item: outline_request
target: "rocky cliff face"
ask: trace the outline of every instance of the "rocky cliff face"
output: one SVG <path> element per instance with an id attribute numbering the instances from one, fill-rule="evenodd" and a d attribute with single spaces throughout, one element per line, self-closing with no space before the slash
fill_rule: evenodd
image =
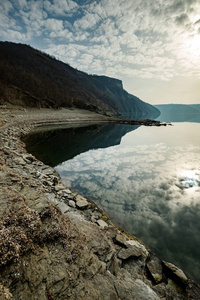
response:
<path id="1" fill-rule="evenodd" d="M 115 79 L 104 76 L 93 76 L 77 70 L 45 54 L 26 45 L 6 42 L 0 42 L 0 99 L 1 103 L 10 103 L 15 105 L 19 105 L 33 107 L 76 107 L 94 111 L 104 114 L 111 115 L 127 115 L 140 118 L 153 116 L 159 116 L 159 110 L 142 101 L 136 97 L 127 93 L 124 89 L 120 80 Z"/>
<path id="2" fill-rule="evenodd" d="M 139 118 L 145 118 L 149 117 L 154 118 L 158 117 L 160 113 L 158 109 L 151 105 L 141 100 L 137 97 L 133 95 L 130 94 L 123 89 L 123 86 L 122 81 L 117 79 L 111 78 L 104 76 L 92 76 L 90 79 L 93 83 L 95 87 L 99 89 L 100 91 L 105 93 L 111 99 L 112 99 L 115 104 L 117 108 L 117 110 L 122 117 Z"/>

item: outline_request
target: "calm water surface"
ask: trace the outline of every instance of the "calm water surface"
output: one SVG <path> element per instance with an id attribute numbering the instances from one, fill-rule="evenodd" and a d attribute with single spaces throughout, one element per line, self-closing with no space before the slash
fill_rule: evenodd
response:
<path id="1" fill-rule="evenodd" d="M 105 149 L 90 150 L 60 164 L 56 168 L 65 183 L 82 194 L 94 200 L 110 217 L 116 223 L 129 233 L 138 237 L 148 245 L 164 259 L 174 263 L 183 269 L 190 276 L 200 281 L 200 172 L 200 123 L 174 123 L 173 126 L 163 127 L 141 127 L 125 135 L 122 139 L 120 145 L 109 147 Z"/>
<path id="2" fill-rule="evenodd" d="M 173 126 L 161 127 L 134 127 L 125 125 L 108 125 L 78 129 L 72 134 L 73 130 L 60 131 L 57 137 L 53 134 L 44 134 L 49 142 L 42 136 L 43 146 L 39 145 L 47 154 L 51 153 L 60 158 L 50 164 L 55 165 L 57 161 L 56 169 L 65 183 L 74 190 L 95 201 L 109 216 L 115 223 L 129 233 L 138 237 L 163 259 L 171 262 L 182 268 L 188 276 L 200 282 L 200 183 L 200 123 L 173 123 Z M 60 156 L 58 144 L 62 149 Z M 56 139 L 61 139 L 60 144 Z M 68 150 L 71 155 L 66 155 Z M 61 147 L 63 143 L 67 146 Z M 42 141 L 40 136 L 38 140 Z M 46 144 L 46 150 L 43 149 Z"/>

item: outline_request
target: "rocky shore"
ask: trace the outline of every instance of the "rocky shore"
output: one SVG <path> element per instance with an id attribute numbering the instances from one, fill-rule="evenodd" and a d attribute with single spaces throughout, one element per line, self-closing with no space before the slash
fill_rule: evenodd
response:
<path id="1" fill-rule="evenodd" d="M 139 240 L 125 233 L 110 221 L 104 213 L 91 201 L 73 192 L 63 185 L 55 170 L 39 161 L 33 156 L 27 152 L 21 138 L 39 124 L 62 122 L 92 121 L 99 122 L 105 121 L 106 117 L 87 111 L 71 109 L 55 110 L 41 109 L 23 110 L 15 108 L 0 108 L 0 115 L 0 255 L 0 299 L 39 299 L 44 300 L 59 299 L 112 299 L 136 299 L 140 300 L 161 299 L 200 299 L 200 286 L 186 277 L 182 270 L 173 265 L 158 258 Z"/>

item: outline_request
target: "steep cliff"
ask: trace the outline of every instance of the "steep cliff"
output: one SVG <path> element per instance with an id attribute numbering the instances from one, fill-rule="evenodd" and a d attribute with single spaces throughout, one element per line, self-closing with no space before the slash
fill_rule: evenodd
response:
<path id="1" fill-rule="evenodd" d="M 102 76 L 89 75 L 55 59 L 46 54 L 34 49 L 27 45 L 7 42 L 0 42 L 0 99 L 1 103 L 10 103 L 16 105 L 20 105 L 32 107 L 73 107 L 82 108 L 110 115 L 128 115 L 134 117 L 149 117 L 153 114 L 154 117 L 159 115 L 159 111 L 152 106 L 142 101 L 136 97 L 127 93 L 124 89 L 120 80 Z"/>

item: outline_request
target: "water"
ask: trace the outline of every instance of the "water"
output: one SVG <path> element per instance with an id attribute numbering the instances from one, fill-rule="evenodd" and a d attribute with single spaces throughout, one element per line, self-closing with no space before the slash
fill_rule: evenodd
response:
<path id="1" fill-rule="evenodd" d="M 200 229 L 200 143 L 199 135 L 200 123 L 173 123 L 173 126 L 161 127 L 136 127 L 125 125 L 95 125 L 72 129 L 60 129 L 56 132 L 50 131 L 35 134 L 31 139 L 33 144 L 38 146 L 40 150 L 35 151 L 39 153 L 43 152 L 47 154 L 43 160 L 54 166 L 65 183 L 74 190 L 95 201 L 117 225 L 121 227 L 130 234 L 138 237 L 163 259 L 171 262 L 182 268 L 188 276 L 200 282 L 200 241 L 199 237 Z"/>

